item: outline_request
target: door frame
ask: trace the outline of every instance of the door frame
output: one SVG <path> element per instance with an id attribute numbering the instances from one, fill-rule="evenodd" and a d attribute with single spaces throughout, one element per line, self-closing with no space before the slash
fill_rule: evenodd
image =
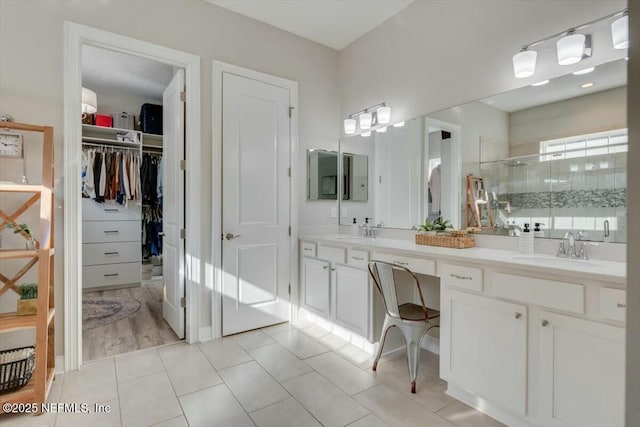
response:
<path id="1" fill-rule="evenodd" d="M 289 193 L 291 234 L 289 242 L 290 266 L 289 278 L 291 286 L 290 303 L 290 319 L 294 321 L 297 313 L 298 289 L 298 264 L 297 260 L 298 232 L 298 167 L 299 163 L 298 154 L 298 82 L 292 81 L 253 70 L 214 60 L 212 64 L 212 149 L 212 206 L 211 263 L 206 268 L 205 276 L 213 280 L 211 320 L 213 339 L 222 337 L 222 204 L 222 132 L 223 74 L 228 73 L 289 89 L 290 93 L 290 104 L 293 108 L 290 121 L 290 161 L 291 173 Z"/>
<path id="2" fill-rule="evenodd" d="M 201 220 L 197 202 L 201 199 L 202 184 L 200 166 L 201 152 L 200 57 L 195 55 L 140 40 L 71 22 L 65 20 L 64 27 L 64 184 L 64 361 L 65 371 L 78 370 L 82 363 L 82 230 L 80 154 L 82 146 L 81 107 L 81 95 L 82 75 L 81 71 L 82 45 L 89 45 L 147 58 L 185 69 L 187 119 L 186 124 L 185 147 L 187 167 L 185 181 L 187 188 L 185 196 L 186 213 L 185 224 L 191 224 L 186 229 L 185 256 L 185 288 L 187 308 L 185 327 L 185 336 L 188 343 L 198 342 L 200 304 L 198 296 L 201 288 Z"/>

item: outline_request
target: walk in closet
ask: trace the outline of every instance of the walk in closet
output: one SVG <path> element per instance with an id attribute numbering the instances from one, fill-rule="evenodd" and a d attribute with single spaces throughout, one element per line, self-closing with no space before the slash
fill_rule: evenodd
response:
<path id="1" fill-rule="evenodd" d="M 82 171 L 82 234 L 83 360 L 91 360 L 168 343 L 179 339 L 163 317 L 163 296 L 166 284 L 163 274 L 163 167 L 164 139 L 162 133 L 162 115 L 163 93 L 176 71 L 171 66 L 146 59 L 85 45 L 83 49 L 83 64 Z"/>

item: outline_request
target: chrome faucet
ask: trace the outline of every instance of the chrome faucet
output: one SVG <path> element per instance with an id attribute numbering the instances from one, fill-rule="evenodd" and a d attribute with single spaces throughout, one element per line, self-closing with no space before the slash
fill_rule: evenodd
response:
<path id="1" fill-rule="evenodd" d="M 363 230 L 363 236 L 369 238 L 375 238 L 375 230 L 371 228 L 369 221 L 371 219 L 367 217 L 364 221 L 360 226 Z"/>
<path id="2" fill-rule="evenodd" d="M 597 243 L 582 241 L 588 236 L 584 231 L 580 231 L 577 236 L 579 242 L 579 246 L 576 246 L 576 239 L 572 232 L 566 232 L 563 239 L 560 243 L 555 257 L 572 258 L 577 258 L 585 260 L 589 260 L 587 248 L 589 246 L 597 246 Z M 568 246 L 564 246 L 566 242 Z"/>

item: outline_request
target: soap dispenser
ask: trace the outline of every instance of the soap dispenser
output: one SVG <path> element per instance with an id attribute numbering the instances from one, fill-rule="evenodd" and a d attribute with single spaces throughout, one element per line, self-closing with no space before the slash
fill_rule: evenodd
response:
<path id="1" fill-rule="evenodd" d="M 534 233 L 534 237 L 538 238 L 539 237 L 544 237 L 544 230 L 543 232 L 540 228 L 541 225 L 546 225 L 543 223 L 535 223 Z"/>
<path id="2" fill-rule="evenodd" d="M 357 220 L 354 216 L 353 221 L 350 227 L 350 234 L 355 236 L 359 235 L 359 225 L 357 224 Z"/>
<path id="3" fill-rule="evenodd" d="M 519 249 L 522 254 L 528 255 L 533 254 L 534 250 L 534 236 L 530 229 L 530 224 L 525 223 L 519 239 Z"/>

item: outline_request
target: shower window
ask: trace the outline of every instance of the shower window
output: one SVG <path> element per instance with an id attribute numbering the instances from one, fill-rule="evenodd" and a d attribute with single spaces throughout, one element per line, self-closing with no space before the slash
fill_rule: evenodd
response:
<path id="1" fill-rule="evenodd" d="M 541 141 L 540 146 L 540 161 L 547 161 L 603 155 L 624 152 L 628 152 L 628 131 L 627 128 L 614 130 L 551 140 Z"/>

